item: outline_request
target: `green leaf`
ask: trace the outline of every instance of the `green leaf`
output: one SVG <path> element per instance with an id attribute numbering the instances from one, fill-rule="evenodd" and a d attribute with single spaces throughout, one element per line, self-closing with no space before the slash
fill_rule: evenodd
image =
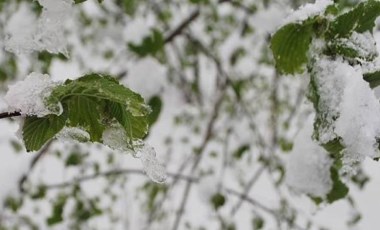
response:
<path id="1" fill-rule="evenodd" d="M 54 89 L 47 101 L 48 105 L 53 106 L 59 103 L 63 103 L 63 107 L 67 109 L 68 117 L 68 122 L 70 126 L 80 126 L 90 133 L 91 141 L 100 141 L 105 125 L 102 121 L 111 118 L 115 118 L 124 128 L 127 134 L 130 139 L 143 138 L 147 133 L 148 129 L 147 116 L 150 111 L 149 107 L 145 104 L 144 100 L 141 96 L 120 84 L 112 77 L 94 74 L 90 74 L 73 81 L 69 80 L 64 84 Z"/>
<path id="2" fill-rule="evenodd" d="M 144 103 L 144 99 L 138 94 L 120 84 L 112 77 L 95 74 L 91 74 L 82 77 L 76 80 L 67 80 L 64 84 L 57 86 L 45 100 L 46 106 L 53 110 L 57 110 L 63 107 L 63 112 L 62 116 L 50 115 L 41 118 L 35 117 L 27 117 L 23 129 L 24 141 L 28 151 L 32 151 L 40 149 L 46 142 L 54 137 L 64 126 L 71 127 L 77 127 L 85 131 L 90 134 L 90 140 L 94 142 L 101 142 L 102 136 L 107 125 L 111 125 L 112 122 L 119 122 L 124 128 L 130 140 L 143 138 L 147 134 L 148 128 L 148 124 L 147 117 L 150 111 L 149 107 Z"/>
<path id="3" fill-rule="evenodd" d="M 240 146 L 237 150 L 234 151 L 233 156 L 236 159 L 241 159 L 245 153 L 249 151 L 250 147 L 247 143 L 246 145 L 244 145 Z"/>
<path id="4" fill-rule="evenodd" d="M 4 204 L 4 206 L 10 209 L 14 212 L 17 212 L 21 207 L 23 203 L 23 200 L 20 198 L 9 196 L 5 199 Z"/>
<path id="5" fill-rule="evenodd" d="M 74 0 L 75 5 L 76 4 L 79 4 L 84 2 L 88 0 Z"/>
<path id="6" fill-rule="evenodd" d="M 31 199 L 41 199 L 45 197 L 47 190 L 46 186 L 42 185 L 39 185 L 37 189 L 37 191 L 35 191 L 35 192 L 31 194 Z"/>
<path id="7" fill-rule="evenodd" d="M 148 116 L 147 118 L 150 126 L 152 126 L 157 120 L 160 114 L 162 107 L 162 101 L 160 97 L 156 95 L 156 96 L 151 97 L 148 102 L 148 104 L 150 107 L 152 111 Z"/>
<path id="8" fill-rule="evenodd" d="M 215 209 L 216 210 L 217 210 L 225 204 L 226 200 L 225 196 L 223 194 L 217 193 L 212 196 L 210 201 Z"/>
<path id="9" fill-rule="evenodd" d="M 253 230 L 258 230 L 263 229 L 263 228 L 265 224 L 265 222 L 263 218 L 261 217 L 255 217 L 254 219 L 253 217 L 252 224 Z"/>
<path id="10" fill-rule="evenodd" d="M 271 40 L 271 47 L 276 64 L 276 68 L 282 73 L 287 74 L 291 74 L 300 73 L 304 71 L 304 66 L 308 60 L 308 52 L 312 37 L 312 24 L 307 22 L 302 23 L 304 24 L 298 24 L 294 23 L 286 25 L 279 29 L 274 35 Z"/>
<path id="11" fill-rule="evenodd" d="M 335 167 L 331 167 L 330 171 L 331 175 L 332 183 L 333 181 L 333 186 L 331 190 L 327 195 L 327 201 L 330 203 L 343 198 L 347 195 L 349 190 L 347 186 L 340 180 L 338 171 Z"/>
<path id="12" fill-rule="evenodd" d="M 105 76 L 97 74 L 89 74 L 91 75 L 86 75 L 76 80 L 67 80 L 64 84 L 57 87 L 52 91 L 51 95 L 47 98 L 46 102 L 48 106 L 52 108 L 61 102 L 70 97 L 75 96 L 88 97 L 101 100 L 105 100 L 113 102 L 122 104 L 133 116 L 144 116 L 148 114 L 150 110 L 148 106 L 144 103 L 144 99 L 138 94 L 132 91 L 124 86 L 120 84 L 113 78 L 109 76 Z"/>
<path id="13" fill-rule="evenodd" d="M 79 152 L 74 152 L 70 154 L 66 160 L 65 163 L 66 166 L 75 166 L 81 164 L 83 160 L 83 158 L 82 154 L 78 153 Z"/>
<path id="14" fill-rule="evenodd" d="M 138 56 L 143 57 L 150 55 L 154 55 L 153 56 L 163 49 L 164 45 L 164 38 L 162 34 L 159 30 L 155 29 L 151 29 L 151 34 L 143 38 L 143 41 L 139 44 L 133 43 L 129 43 L 128 46 L 130 50 L 138 55 Z"/>
<path id="15" fill-rule="evenodd" d="M 82 96 L 78 95 L 79 96 L 73 96 L 68 98 L 63 102 L 67 107 L 69 123 L 69 126 L 74 126 L 74 127 L 78 126 L 82 128 L 89 133 L 92 141 L 100 141 L 103 132 L 105 128 L 101 121 L 101 115 L 98 111 L 103 111 L 98 107 L 102 107 L 103 104 L 91 97 Z"/>
<path id="16" fill-rule="evenodd" d="M 148 124 L 147 120 L 145 116 L 134 116 L 127 110 L 124 108 L 126 107 L 119 103 L 110 102 L 107 106 L 107 111 L 110 115 L 112 117 L 116 119 L 124 128 L 129 138 L 132 139 L 138 138 L 139 139 L 143 138 L 147 134 L 148 128 Z"/>
<path id="17" fill-rule="evenodd" d="M 60 194 L 54 204 L 53 203 L 52 214 L 46 220 L 48 226 L 51 226 L 59 223 L 63 221 L 63 211 L 67 200 L 67 196 L 62 194 Z"/>
<path id="18" fill-rule="evenodd" d="M 332 22 L 330 24 L 328 32 L 329 39 L 340 37 L 346 37 L 350 35 L 354 31 L 361 33 L 367 31 L 372 30 L 375 25 L 375 20 L 380 14 L 380 2 L 376 0 L 368 0 L 357 5 L 355 8 L 348 12 L 339 16 Z"/>
<path id="19" fill-rule="evenodd" d="M 33 116 L 31 117 L 26 117 L 23 128 L 23 138 L 27 151 L 36 151 L 40 149 L 44 144 L 52 138 L 65 126 L 66 117 L 64 114 L 60 116 L 53 115 L 49 115 L 41 118 Z"/>
<path id="20" fill-rule="evenodd" d="M 374 71 L 376 72 L 367 73 L 363 74 L 364 80 L 368 82 L 371 88 L 375 88 L 380 85 L 380 71 Z"/>
<path id="21" fill-rule="evenodd" d="M 324 144 L 322 144 L 322 147 L 328 152 L 333 155 L 333 156 L 338 157 L 340 156 L 340 152 L 344 149 L 344 147 L 341 143 L 341 139 L 340 138 L 336 138 Z"/>

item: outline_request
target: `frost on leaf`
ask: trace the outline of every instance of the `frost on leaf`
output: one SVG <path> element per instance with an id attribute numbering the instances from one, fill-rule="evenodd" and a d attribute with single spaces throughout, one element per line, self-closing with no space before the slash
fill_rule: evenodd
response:
<path id="1" fill-rule="evenodd" d="M 10 86 L 8 91 L 4 98 L 9 107 L 10 111 L 12 110 L 21 112 L 21 114 L 26 115 L 34 115 L 38 117 L 42 117 L 51 114 L 55 114 L 59 115 L 62 111 L 62 109 L 60 106 L 60 111 L 52 111 L 48 109 L 45 105 L 44 100 L 45 97 L 49 96 L 52 90 L 58 84 L 51 81 L 50 77 L 46 74 L 42 74 L 33 72 L 25 78 L 25 80 L 17 82 L 16 84 Z"/>
<path id="2" fill-rule="evenodd" d="M 88 142 L 90 139 L 90 134 L 84 130 L 80 128 L 76 127 L 64 127 L 56 136 L 57 139 L 65 141 L 71 141 L 84 142 Z"/>
<path id="3" fill-rule="evenodd" d="M 294 147 L 287 161 L 286 168 L 286 182 L 294 191 L 307 194 L 314 197 L 325 197 L 331 191 L 333 183 L 332 182 L 330 173 L 330 169 L 332 165 L 332 161 L 325 149 L 312 140 L 313 127 L 311 118 L 297 136 L 295 140 Z"/>
<path id="4" fill-rule="evenodd" d="M 315 65 L 312 81 L 318 96 L 318 100 L 314 102 L 317 110 L 316 129 L 316 136 L 321 144 L 325 144 L 338 138 L 343 146 L 342 157 L 343 168 L 341 170 L 342 173 L 355 173 L 355 166 L 359 163 L 367 156 L 372 158 L 379 157 L 379 153 L 377 140 L 380 136 L 380 105 L 369 85 L 363 78 L 361 70 L 353 67 L 342 60 L 331 60 L 326 57 L 322 57 Z"/>
<path id="5" fill-rule="evenodd" d="M 30 15 L 30 12 L 19 12 L 12 17 L 7 26 L 7 36 L 4 41 L 5 49 L 10 52 L 17 53 L 29 53 L 35 51 L 39 51 L 46 50 L 52 53 L 62 53 L 67 55 L 66 44 L 64 33 L 64 23 L 70 16 L 71 9 L 73 4 L 73 0 L 39 0 L 40 4 L 43 8 L 42 12 L 38 19 L 30 18 L 24 18 L 25 15 Z"/>
<path id="6" fill-rule="evenodd" d="M 370 32 L 358 33 L 354 31 L 349 38 L 341 38 L 335 39 L 329 43 L 331 47 L 338 53 L 345 57 L 352 58 L 358 58 L 367 60 L 371 60 L 375 58 L 377 54 L 376 44 L 372 34 Z"/>

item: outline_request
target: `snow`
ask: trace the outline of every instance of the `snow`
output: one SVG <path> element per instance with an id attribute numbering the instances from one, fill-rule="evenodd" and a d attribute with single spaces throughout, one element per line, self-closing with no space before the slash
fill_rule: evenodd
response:
<path id="1" fill-rule="evenodd" d="M 333 4 L 334 2 L 330 0 L 316 0 L 316 2 L 312 4 L 313 3 L 309 3 L 302 6 L 297 10 L 295 11 L 284 20 L 283 25 L 290 23 L 294 23 L 301 22 L 309 18 L 322 14 L 328 6 Z"/>
<path id="2" fill-rule="evenodd" d="M 64 127 L 56 136 L 57 139 L 64 141 L 71 141 L 82 142 L 86 142 L 90 140 L 90 134 L 83 129 L 78 127 Z"/>
<path id="3" fill-rule="evenodd" d="M 317 131 L 318 135 L 318 140 L 321 144 L 325 144 L 334 139 L 337 138 L 337 134 L 334 131 L 334 123 L 335 119 L 339 116 L 340 112 L 339 106 L 342 100 L 344 92 L 345 84 L 346 73 L 337 69 L 336 62 L 330 61 L 326 56 L 317 61 L 314 66 L 312 75 L 314 76 L 314 81 L 316 84 L 319 95 L 318 107 L 319 113 L 317 118 L 321 119 L 322 121 Z"/>
<path id="4" fill-rule="evenodd" d="M 332 188 L 332 182 L 330 176 L 330 170 L 332 162 L 326 150 L 317 143 L 312 140 L 313 126 L 313 119 L 308 119 L 308 120 L 302 130 L 300 131 L 295 140 L 294 147 L 287 160 L 286 169 L 286 184 L 296 192 L 303 193 L 316 197 L 324 197 L 329 193 Z"/>
<path id="5" fill-rule="evenodd" d="M 128 138 L 124 129 L 121 125 L 118 124 L 106 129 L 103 133 L 102 138 L 102 142 L 106 145 L 113 149 L 118 150 L 123 152 L 132 153 L 133 157 L 137 158 L 141 161 L 144 171 L 151 180 L 157 183 L 164 183 L 167 177 L 165 168 L 158 160 L 156 156 L 156 152 L 153 147 L 146 143 L 140 140 L 134 140 L 133 143 L 134 152 L 128 144 Z"/>
<path id="6" fill-rule="evenodd" d="M 314 74 L 320 96 L 318 108 L 320 111 L 320 116 L 324 121 L 318 131 L 320 144 L 326 143 L 340 136 L 342 140 L 341 141 L 345 148 L 343 152 L 343 164 L 342 173 L 355 173 L 355 165 L 360 162 L 367 156 L 373 158 L 379 156 L 377 140 L 380 135 L 380 107 L 379 103 L 369 85 L 362 77 L 361 69 L 353 67 L 341 60 L 330 60 L 326 57 L 322 57 L 315 65 Z"/>
<path id="7" fill-rule="evenodd" d="M 109 127 L 103 131 L 102 138 L 102 143 L 115 150 L 117 150 L 125 152 L 129 152 L 131 151 L 129 146 L 128 145 L 128 139 L 125 131 L 123 127 L 118 123 L 114 125 Z"/>
<path id="8" fill-rule="evenodd" d="M 51 81 L 49 75 L 32 72 L 22 81 L 20 81 L 15 84 L 10 86 L 8 91 L 4 98 L 9 107 L 9 111 L 19 111 L 23 115 L 35 115 L 39 117 L 45 116 L 49 114 L 60 114 L 63 110 L 56 112 L 50 110 L 46 107 L 44 102 L 44 98 L 50 95 L 51 91 L 57 84 Z"/>
<path id="9" fill-rule="evenodd" d="M 165 182 L 167 177 L 165 168 L 158 160 L 156 156 L 156 152 L 153 147 L 146 143 L 144 143 L 140 142 L 136 148 L 136 152 L 135 157 L 140 159 L 143 166 L 143 168 L 148 177 L 153 181 L 157 183 L 161 183 Z"/>
<path id="10" fill-rule="evenodd" d="M 359 57 L 373 57 L 377 55 L 376 43 L 375 42 L 372 34 L 368 31 L 364 33 L 358 33 L 354 31 L 349 38 L 341 38 L 336 41 L 333 41 L 338 44 L 342 44 L 343 46 L 354 50 L 358 53 Z"/>
<path id="11" fill-rule="evenodd" d="M 67 55 L 65 35 L 64 34 L 64 23 L 70 16 L 71 9 L 73 4 L 73 0 L 39 0 L 39 2 L 43 7 L 42 13 L 38 19 L 31 18 L 33 14 L 28 12 L 28 9 L 24 7 L 12 17 L 6 27 L 7 36 L 4 41 L 5 49 L 10 52 L 17 53 L 29 53 L 35 51 L 41 51 L 46 50 L 51 53 L 62 53 Z"/>

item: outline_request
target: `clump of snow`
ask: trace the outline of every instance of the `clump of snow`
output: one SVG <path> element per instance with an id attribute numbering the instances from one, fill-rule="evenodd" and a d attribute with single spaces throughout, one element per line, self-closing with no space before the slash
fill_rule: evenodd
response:
<path id="1" fill-rule="evenodd" d="M 62 53 L 67 55 L 66 44 L 64 33 L 64 23 L 70 16 L 71 9 L 73 4 L 73 0 L 38 0 L 42 7 L 43 5 L 43 10 L 38 20 L 30 18 L 22 18 L 26 15 L 31 15 L 25 12 L 13 15 L 7 26 L 7 36 L 4 42 L 6 51 L 17 53 L 28 53 L 34 51 L 39 51 L 46 50 L 52 53 Z"/>
<path id="2" fill-rule="evenodd" d="M 132 146 L 133 145 L 134 150 L 131 150 L 131 145 L 128 144 L 129 140 L 123 127 L 119 124 L 113 126 L 108 128 L 104 132 L 103 130 L 102 141 L 103 143 L 113 149 L 125 152 L 131 152 L 134 157 L 140 159 L 143 169 L 150 179 L 155 182 L 160 183 L 165 182 L 167 177 L 165 168 L 158 160 L 154 148 L 140 140 L 134 140 Z"/>
<path id="3" fill-rule="evenodd" d="M 380 136 L 380 105 L 374 93 L 367 82 L 363 80 L 363 77 L 360 69 L 351 66 L 342 60 L 330 60 L 323 56 L 315 65 L 314 74 L 320 97 L 318 108 L 320 113 L 319 115 L 322 120 L 322 125 L 318 131 L 320 143 L 326 143 L 340 136 L 344 148 L 343 153 L 343 167 L 341 172 L 346 173 L 355 173 L 355 165 L 360 162 L 367 156 L 373 158 L 379 156 L 379 153 L 377 140 Z"/>
<path id="4" fill-rule="evenodd" d="M 18 111 L 24 115 L 35 115 L 39 117 L 45 116 L 49 114 L 56 114 L 58 115 L 62 113 L 62 108 L 60 105 L 60 111 L 52 111 L 47 108 L 44 102 L 45 98 L 50 95 L 51 91 L 58 83 L 53 82 L 49 76 L 50 75 L 32 72 L 22 81 L 20 81 L 15 84 L 10 86 L 8 91 L 4 98 L 5 101 L 8 105 L 10 110 Z"/>
<path id="5" fill-rule="evenodd" d="M 341 71 L 347 70 L 347 80 L 343 100 L 340 107 L 341 112 L 339 117 L 336 122 L 336 133 L 342 137 L 345 148 L 342 160 L 343 162 L 342 172 L 350 173 L 351 169 L 350 167 L 362 161 L 366 155 L 371 158 L 380 157 L 379 153 L 377 140 L 380 136 L 380 104 L 374 93 L 370 88 L 368 83 L 364 81 L 360 72 L 347 65 L 346 67 L 342 67 Z"/>
<path id="6" fill-rule="evenodd" d="M 135 157 L 140 159 L 142 163 L 145 172 L 151 180 L 157 183 L 162 183 L 166 181 L 167 177 L 165 168 L 158 160 L 154 148 L 146 143 L 140 142 L 138 142 L 135 149 L 136 154 L 134 155 Z"/>
<path id="7" fill-rule="evenodd" d="M 338 41 L 334 41 L 335 43 L 340 44 L 357 52 L 359 57 L 367 58 L 375 57 L 377 54 L 376 43 L 373 36 L 369 31 L 362 33 L 358 33 L 354 31 L 349 38 L 341 38 L 336 40 Z"/>
<path id="8" fill-rule="evenodd" d="M 326 150 L 317 143 L 312 140 L 313 126 L 313 120 L 309 118 L 306 124 L 296 137 L 294 147 L 287 160 L 286 169 L 286 182 L 294 191 L 307 194 L 316 197 L 324 197 L 329 193 L 332 188 L 332 181 L 330 175 L 330 170 L 332 162 Z"/>
<path id="9" fill-rule="evenodd" d="M 315 16 L 320 15 L 325 12 L 325 10 L 328 6 L 333 4 L 334 2 L 331 0 L 316 0 L 316 2 L 314 3 L 309 3 L 302 6 L 297 10 L 295 11 L 284 20 L 283 24 L 294 23 L 303 21 L 307 19 Z"/>
<path id="10" fill-rule="evenodd" d="M 330 61 L 327 57 L 323 57 L 314 64 L 312 76 L 319 95 L 317 119 L 323 120 L 322 121 L 318 128 L 317 133 L 317 138 L 320 143 L 324 144 L 338 137 L 334 131 L 334 122 L 341 112 L 339 107 L 343 97 L 347 73 L 343 71 L 339 71 L 334 61 Z"/>
<path id="11" fill-rule="evenodd" d="M 56 136 L 56 138 L 65 141 L 74 141 L 72 140 L 79 142 L 88 142 L 90 139 L 90 134 L 84 130 L 80 128 L 76 127 L 64 127 Z"/>
<path id="12" fill-rule="evenodd" d="M 102 143 L 113 149 L 125 152 L 131 152 L 130 146 L 128 144 L 129 139 L 128 141 L 127 135 L 124 128 L 118 123 L 115 123 L 117 124 L 111 126 L 104 130 L 102 136 Z"/>

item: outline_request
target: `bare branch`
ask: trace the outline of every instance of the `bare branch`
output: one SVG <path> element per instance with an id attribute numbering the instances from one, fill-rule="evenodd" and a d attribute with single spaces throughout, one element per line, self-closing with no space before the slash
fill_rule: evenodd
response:
<path id="1" fill-rule="evenodd" d="M 21 116 L 21 113 L 19 112 L 2 112 L 4 113 L 0 113 L 0 119 L 9 118 L 14 117 Z"/>
<path id="2" fill-rule="evenodd" d="M 29 176 L 37 164 L 42 158 L 49 149 L 49 148 L 51 145 L 52 141 L 49 141 L 48 143 L 43 146 L 43 147 L 32 160 L 30 164 L 28 172 L 26 173 L 20 178 L 19 183 L 19 191 L 24 194 L 25 190 L 24 186 L 26 181 L 28 180 Z"/>
<path id="3" fill-rule="evenodd" d="M 137 169 L 114 169 L 116 170 L 112 170 L 94 174 L 85 176 L 78 178 L 65 182 L 56 184 L 46 185 L 47 190 L 48 189 L 57 189 L 67 187 L 83 182 L 99 178 L 100 177 L 104 177 L 117 176 L 127 174 L 132 174 L 145 176 L 145 172 L 143 170 Z M 193 182 L 197 182 L 199 180 L 196 178 L 184 175 L 180 175 L 175 173 L 167 173 L 168 176 L 174 178 Z"/>
<path id="4" fill-rule="evenodd" d="M 199 17 L 200 13 L 200 9 L 198 8 L 195 10 L 182 22 L 165 38 L 164 42 L 165 44 L 168 43 L 172 42 L 178 35 L 182 34 L 183 31 L 194 21 Z"/>

